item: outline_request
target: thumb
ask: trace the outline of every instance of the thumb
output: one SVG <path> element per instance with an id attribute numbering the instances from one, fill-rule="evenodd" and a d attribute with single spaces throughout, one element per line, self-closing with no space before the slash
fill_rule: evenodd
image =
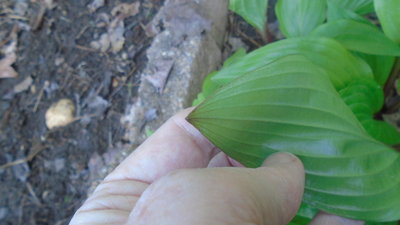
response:
<path id="1" fill-rule="evenodd" d="M 295 215 L 301 202 L 304 185 L 304 171 L 302 163 L 293 154 L 279 153 L 271 156 L 266 160 L 262 167 L 254 169 L 248 168 L 215 168 L 178 170 L 162 178 L 150 185 L 140 198 L 136 206 L 131 213 L 128 224 L 194 224 L 212 224 L 236 224 L 283 225 L 288 223 Z"/>
<path id="2" fill-rule="evenodd" d="M 255 186 L 255 191 L 263 211 L 265 220 L 263 224 L 287 224 L 296 214 L 299 208 L 302 198 L 304 190 L 304 167 L 300 160 L 295 156 L 289 153 L 277 153 L 272 155 L 264 162 L 262 167 L 258 168 L 256 172 L 259 180 L 262 181 L 261 185 Z"/>

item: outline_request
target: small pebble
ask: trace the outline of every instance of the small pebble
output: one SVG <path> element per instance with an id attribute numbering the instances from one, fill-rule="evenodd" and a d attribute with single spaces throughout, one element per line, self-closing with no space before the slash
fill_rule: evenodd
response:
<path id="1" fill-rule="evenodd" d="M 67 125 L 74 121 L 74 116 L 75 108 L 74 104 L 71 100 L 67 99 L 62 99 L 52 105 L 47 111 L 45 115 L 46 122 L 47 128 L 52 129 L 58 127 L 62 127 Z"/>

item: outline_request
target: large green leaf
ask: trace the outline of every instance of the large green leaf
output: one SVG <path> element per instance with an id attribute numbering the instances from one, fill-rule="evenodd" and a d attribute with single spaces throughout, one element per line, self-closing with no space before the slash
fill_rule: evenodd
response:
<path id="1" fill-rule="evenodd" d="M 333 2 L 335 1 L 328 1 L 328 5 L 327 18 L 328 22 L 332 22 L 336 20 L 343 19 L 351 19 L 361 23 L 364 23 L 369 25 L 373 25 L 369 20 L 354 12 L 350 10 L 337 5 Z"/>
<path id="2" fill-rule="evenodd" d="M 340 89 L 345 87 L 347 83 L 351 82 L 355 77 L 373 77 L 370 67 L 362 60 L 355 57 L 336 41 L 332 39 L 321 37 L 302 37 L 298 38 L 294 38 L 278 41 L 258 49 L 250 53 L 244 57 L 238 62 L 219 71 L 212 79 L 214 81 L 221 84 L 226 84 L 239 76 L 259 68 L 281 57 L 296 54 L 302 55 L 317 65 L 325 69 L 336 88 Z"/>
<path id="3" fill-rule="evenodd" d="M 356 219 L 372 221 L 392 221 L 400 219 L 400 158 L 398 153 L 369 136 L 336 91 L 325 72 L 301 56 L 287 56 L 238 78 L 220 89 L 195 109 L 188 117 L 188 121 L 201 131 L 208 139 L 231 157 L 249 167 L 257 167 L 271 154 L 277 152 L 290 152 L 297 155 L 304 163 L 306 174 L 305 192 L 303 201 L 311 206 L 333 214 Z"/>
<path id="4" fill-rule="evenodd" d="M 229 9 L 240 15 L 242 17 L 250 24 L 257 29 L 263 33 L 264 33 L 266 24 L 268 0 L 229 0 Z"/>
<path id="5" fill-rule="evenodd" d="M 383 105 L 384 99 L 384 95 L 381 86 L 371 79 L 358 79 L 349 84 L 347 87 L 339 91 L 340 94 L 345 103 L 349 106 L 355 115 L 369 134 L 376 139 L 386 144 L 391 145 L 400 144 L 400 133 L 394 127 L 383 121 L 378 121 L 373 119 L 373 115 L 380 110 Z"/>
<path id="6" fill-rule="evenodd" d="M 327 1 L 335 4 L 341 7 L 358 13 L 359 14 L 363 14 L 370 13 L 374 11 L 373 0 L 329 0 Z"/>
<path id="7" fill-rule="evenodd" d="M 392 70 L 395 61 L 395 57 L 391 56 L 384 56 L 372 55 L 361 53 L 355 53 L 356 55 L 360 57 L 368 63 L 372 70 L 374 75 L 375 79 L 376 82 L 383 87 L 385 84 Z"/>
<path id="8" fill-rule="evenodd" d="M 338 41 L 348 49 L 365 53 L 370 54 L 379 55 L 383 55 L 400 56 L 400 47 L 395 43 L 386 37 L 380 30 L 375 27 L 347 19 L 340 20 L 336 20 L 322 25 L 315 29 L 312 33 L 312 35 L 319 36 L 329 37 L 334 39 Z"/>
<path id="9" fill-rule="evenodd" d="M 378 17 L 383 29 L 384 33 L 391 39 L 397 43 L 400 43 L 400 15 L 399 17 L 400 9 L 400 1 L 398 0 L 374 0 L 374 4 L 376 13 L 377 13 Z"/>
<path id="10" fill-rule="evenodd" d="M 293 37 L 304 36 L 310 33 L 314 28 L 323 23 L 326 17 L 326 0 L 294 0 L 278 0 L 275 10 L 279 23 L 281 32 L 287 37 Z"/>

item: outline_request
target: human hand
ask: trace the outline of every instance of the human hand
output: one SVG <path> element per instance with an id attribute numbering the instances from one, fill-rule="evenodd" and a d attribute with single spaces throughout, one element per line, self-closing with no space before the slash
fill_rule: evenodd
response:
<path id="1" fill-rule="evenodd" d="M 185 110 L 169 120 L 145 142 L 140 146 L 111 173 L 105 179 L 72 218 L 70 225 L 95 224 L 172 224 L 176 225 L 183 224 L 247 224 L 262 225 L 271 224 L 275 225 L 286 224 L 293 218 L 297 211 L 301 201 L 304 187 L 304 171 L 302 163 L 295 156 L 285 153 L 274 154 L 265 161 L 262 167 L 256 169 L 244 168 L 238 163 L 228 157 L 214 146 L 192 126 L 185 119 L 190 110 Z M 325 214 L 319 214 L 312 224 L 361 224 L 363 223 Z"/>

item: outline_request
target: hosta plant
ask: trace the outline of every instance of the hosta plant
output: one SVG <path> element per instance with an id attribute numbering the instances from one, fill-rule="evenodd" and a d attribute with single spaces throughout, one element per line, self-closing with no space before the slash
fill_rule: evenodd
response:
<path id="1" fill-rule="evenodd" d="M 213 143 L 231 157 L 249 167 L 257 167 L 271 154 L 278 152 L 290 152 L 298 156 L 304 164 L 306 173 L 305 192 L 302 207 L 292 224 L 304 224 L 319 210 L 349 218 L 379 223 L 400 220 L 400 153 L 393 148 L 400 143 L 400 134 L 396 128 L 381 119 L 374 119 L 380 114 L 388 98 L 395 88 L 394 79 L 399 72 L 400 36 L 400 0 L 278 0 L 275 9 L 281 31 L 286 38 L 266 45 L 247 54 L 241 49 L 225 62 L 221 70 L 211 74 L 205 79 L 202 90 L 195 102 L 196 109 L 186 118 Z M 230 8 L 243 17 L 262 33 L 265 26 L 267 0 L 231 0 Z"/>

